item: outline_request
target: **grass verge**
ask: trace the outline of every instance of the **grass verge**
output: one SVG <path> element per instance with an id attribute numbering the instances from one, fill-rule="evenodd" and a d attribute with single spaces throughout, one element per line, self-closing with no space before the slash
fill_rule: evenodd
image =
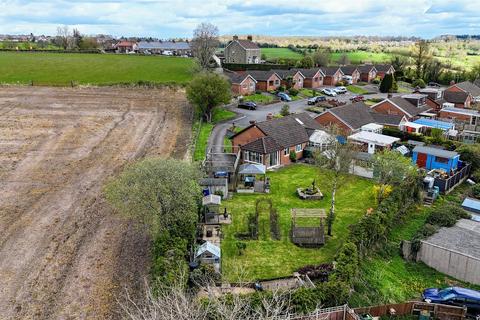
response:
<path id="1" fill-rule="evenodd" d="M 362 95 L 368 94 L 369 92 L 369 91 L 355 85 L 349 85 L 348 87 L 347 85 L 347 90 L 355 94 Z"/>

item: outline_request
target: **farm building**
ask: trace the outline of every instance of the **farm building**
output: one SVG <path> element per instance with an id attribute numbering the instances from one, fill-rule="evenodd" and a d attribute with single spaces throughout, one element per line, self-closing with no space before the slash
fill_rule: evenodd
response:
<path id="1" fill-rule="evenodd" d="M 412 162 L 418 166 L 418 167 L 425 168 L 428 170 L 439 169 L 443 170 L 448 173 L 452 172 L 457 170 L 460 156 L 457 152 L 449 151 L 437 148 L 422 146 L 418 146 L 413 149 L 413 153 Z"/>
<path id="2" fill-rule="evenodd" d="M 480 284 L 480 222 L 467 219 L 462 219 L 454 226 L 450 228 L 441 228 L 437 233 L 425 240 L 421 240 L 421 248 L 417 255 L 417 260 L 423 261 L 424 263 L 441 272 L 461 280 L 476 284 Z"/>

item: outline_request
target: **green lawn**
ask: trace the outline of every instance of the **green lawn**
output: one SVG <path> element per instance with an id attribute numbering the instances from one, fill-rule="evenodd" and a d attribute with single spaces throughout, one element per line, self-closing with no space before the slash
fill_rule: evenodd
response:
<path id="1" fill-rule="evenodd" d="M 199 129 L 198 137 L 196 142 L 194 155 L 193 157 L 194 161 L 201 161 L 205 159 L 206 153 L 206 149 L 208 144 L 208 140 L 215 124 L 221 121 L 227 120 L 235 117 L 235 113 L 226 109 L 222 108 L 217 108 L 214 113 L 212 119 L 212 123 L 202 123 L 201 126 L 199 120 L 196 125 L 198 131 Z"/>
<path id="2" fill-rule="evenodd" d="M 30 53 L 0 52 L 0 83 L 28 83 L 32 81 L 46 85 L 67 85 L 72 81 L 79 84 L 96 84 L 103 85 L 144 81 L 159 83 L 186 83 L 192 78 L 191 70 L 195 61 L 188 58 L 157 56 L 147 56 L 99 54 Z"/>
<path id="3" fill-rule="evenodd" d="M 403 223 L 399 223 L 390 236 L 389 241 L 388 250 L 383 250 L 383 254 L 379 254 L 369 258 L 362 262 L 360 269 L 360 276 L 355 286 L 356 291 L 351 298 L 350 303 L 353 306 L 373 305 L 387 303 L 395 303 L 417 298 L 424 289 L 430 287 L 443 287 L 455 284 L 472 287 L 443 274 L 433 269 L 422 263 L 407 262 L 399 254 L 399 247 L 401 240 L 407 239 L 411 239 L 417 231 L 423 226 L 428 215 L 436 207 L 441 206 L 444 202 L 444 198 L 437 201 L 435 205 L 431 207 L 420 206 L 410 212 Z M 461 202 L 461 197 L 459 197 L 466 189 L 466 185 L 458 188 L 451 194 L 445 197 L 449 201 Z M 473 288 L 478 288 L 478 286 L 473 286 Z"/>
<path id="4" fill-rule="evenodd" d="M 353 176 L 345 176 L 345 182 L 339 189 L 337 195 L 337 218 L 333 227 L 333 236 L 327 239 L 325 246 L 314 249 L 300 248 L 291 243 L 289 235 L 291 224 L 290 208 L 323 208 L 328 210 L 331 198 L 330 194 L 331 188 L 330 180 L 325 172 L 313 166 L 298 164 L 286 167 L 274 172 L 268 172 L 271 182 L 271 193 L 267 195 L 235 194 L 232 200 L 224 201 L 223 205 L 232 213 L 233 223 L 223 227 L 224 237 L 222 244 L 222 268 L 224 276 L 230 281 L 238 281 L 239 273 L 244 273 L 248 280 L 265 279 L 290 275 L 299 268 L 306 265 L 331 261 L 347 235 L 349 225 L 356 222 L 374 203 L 372 192 L 373 182 Z M 282 239 L 277 241 L 271 239 L 269 233 L 269 218 L 267 212 L 260 215 L 260 233 L 259 240 L 245 241 L 247 247 L 243 255 L 238 256 L 236 246 L 236 232 L 247 232 L 246 219 L 248 214 L 254 212 L 255 200 L 262 197 L 271 198 L 280 216 Z M 315 178 L 318 186 L 325 195 L 324 199 L 319 201 L 302 201 L 296 195 L 296 188 L 309 186 Z"/>
<path id="5" fill-rule="evenodd" d="M 267 59 L 283 58 L 294 59 L 301 59 L 303 56 L 299 53 L 293 51 L 288 48 L 261 48 L 261 53 L 265 55 Z"/>
<path id="6" fill-rule="evenodd" d="M 246 101 L 250 101 L 254 102 L 258 104 L 266 104 L 271 102 L 275 99 L 274 98 L 272 95 L 268 94 L 257 93 L 259 94 L 254 94 L 246 96 L 244 96 L 243 100 Z"/>
<path id="7" fill-rule="evenodd" d="M 388 62 L 392 59 L 393 55 L 388 53 L 378 53 L 363 51 L 354 51 L 350 52 L 336 52 L 331 54 L 331 61 L 335 63 L 338 62 L 341 57 L 345 54 L 349 57 L 350 63 L 357 64 L 368 62 L 377 63 L 381 63 Z"/>
<path id="8" fill-rule="evenodd" d="M 354 85 L 349 85 L 348 87 L 347 85 L 347 90 L 355 94 L 361 95 L 365 95 L 365 94 L 369 93 L 369 91 L 362 88 L 358 86 Z"/>

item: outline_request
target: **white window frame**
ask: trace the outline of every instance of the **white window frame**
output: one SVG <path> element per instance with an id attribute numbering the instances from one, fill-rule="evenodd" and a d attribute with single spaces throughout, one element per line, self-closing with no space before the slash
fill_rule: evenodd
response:
<path id="1" fill-rule="evenodd" d="M 303 150 L 302 145 L 303 144 L 299 144 L 295 146 L 295 150 L 297 154 L 298 153 L 302 151 Z"/>
<path id="2" fill-rule="evenodd" d="M 284 148 L 284 153 L 283 151 L 284 155 L 284 156 L 288 156 L 289 154 L 289 150 L 290 152 L 289 148 Z"/>

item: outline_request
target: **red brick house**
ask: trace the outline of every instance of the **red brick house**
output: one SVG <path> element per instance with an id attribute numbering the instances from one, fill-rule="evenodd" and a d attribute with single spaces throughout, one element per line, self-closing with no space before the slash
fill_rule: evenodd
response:
<path id="1" fill-rule="evenodd" d="M 469 81 L 465 81 L 453 85 L 448 88 L 444 91 L 444 98 L 447 102 L 454 103 L 455 107 L 462 108 L 470 108 L 473 101 L 474 102 L 480 102 L 480 87 L 473 83 Z"/>
<path id="2" fill-rule="evenodd" d="M 480 125 L 480 112 L 476 110 L 460 108 L 452 107 L 446 107 L 441 109 L 439 113 L 439 118 L 443 119 L 456 120 L 472 125 Z"/>
<path id="3" fill-rule="evenodd" d="M 378 113 L 371 109 L 363 102 L 355 103 L 329 109 L 316 117 L 315 121 L 323 127 L 335 126 L 341 130 L 347 136 L 361 129 L 362 126 L 370 123 L 374 123 L 389 127 L 398 128 L 401 122 L 406 120 L 403 115 L 387 115 Z"/>
<path id="4" fill-rule="evenodd" d="M 375 77 L 380 77 L 378 78 L 383 79 L 386 74 L 394 74 L 395 72 L 395 70 L 391 64 L 376 64 L 374 66 L 377 72 Z"/>
<path id="5" fill-rule="evenodd" d="M 341 71 L 343 72 L 345 76 L 351 76 L 352 78 L 352 84 L 356 84 L 360 79 L 360 73 L 357 67 L 358 66 L 350 65 L 346 65 L 348 66 L 344 66 L 340 67 Z"/>
<path id="6" fill-rule="evenodd" d="M 304 83 L 305 77 L 301 71 L 292 69 L 293 70 L 271 70 L 277 73 L 282 79 L 281 82 L 282 86 L 283 86 L 287 87 L 289 83 L 287 82 L 291 81 L 290 84 L 292 87 L 298 90 L 302 89 L 304 87 Z"/>
<path id="7" fill-rule="evenodd" d="M 341 67 L 322 67 L 320 68 L 324 75 L 325 75 L 323 81 L 323 85 L 330 86 L 335 86 L 338 82 L 342 80 L 342 76 L 344 75 L 340 68 Z"/>
<path id="8" fill-rule="evenodd" d="M 294 114 L 277 119 L 273 119 L 253 124 L 231 137 L 232 145 L 241 150 L 241 158 L 243 162 L 258 163 L 264 164 L 267 168 L 271 168 L 291 164 L 290 152 L 295 152 L 297 160 L 303 158 L 303 151 L 307 144 L 312 133 L 320 129 L 320 125 L 307 113 L 301 113 L 299 114 Z"/>
<path id="9" fill-rule="evenodd" d="M 410 94 L 399 97 L 388 98 L 372 106 L 371 105 L 371 109 L 378 113 L 382 113 L 388 115 L 401 115 L 406 117 L 409 121 L 417 119 L 421 113 L 423 113 L 432 110 L 432 107 L 427 104 L 427 96 L 422 94 Z"/>
<path id="10" fill-rule="evenodd" d="M 124 40 L 119 42 L 115 45 L 115 49 L 117 53 L 128 53 L 136 50 L 137 45 L 135 42 L 127 41 Z"/>
<path id="11" fill-rule="evenodd" d="M 228 78 L 231 84 L 231 89 L 233 94 L 237 96 L 240 95 L 247 95 L 254 94 L 256 90 L 256 86 L 257 82 L 253 77 L 248 74 L 244 74 L 232 72 L 225 72 L 225 74 Z"/>
<path id="12" fill-rule="evenodd" d="M 376 68 L 372 65 L 362 65 L 357 67 L 360 73 L 360 79 L 361 81 L 369 83 L 370 82 L 377 77 L 377 72 Z"/>
<path id="13" fill-rule="evenodd" d="M 272 71 L 251 70 L 246 73 L 257 81 L 256 86 L 257 90 L 264 91 L 274 91 L 280 87 L 282 79 L 276 72 Z"/>
<path id="14" fill-rule="evenodd" d="M 303 85 L 304 88 L 308 88 L 315 89 L 321 87 L 323 84 L 324 79 L 325 75 L 320 68 L 312 68 L 308 69 L 294 69 L 300 71 L 305 77 Z"/>

